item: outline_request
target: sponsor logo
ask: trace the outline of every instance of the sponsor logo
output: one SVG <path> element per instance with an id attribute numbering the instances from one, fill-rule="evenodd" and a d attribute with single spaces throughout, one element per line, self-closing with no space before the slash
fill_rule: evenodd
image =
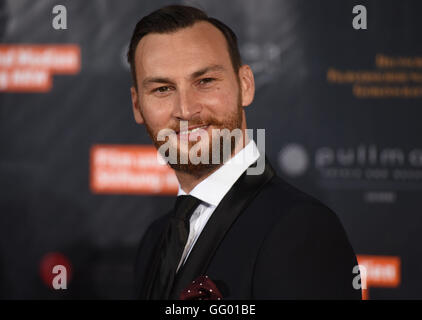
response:
<path id="1" fill-rule="evenodd" d="M 80 49 L 78 45 L 0 45 L 0 92 L 47 92 L 51 90 L 52 86 L 52 74 L 75 74 L 79 72 L 81 63 L 80 53 Z"/>
<path id="2" fill-rule="evenodd" d="M 363 295 L 363 299 L 369 299 L 369 288 L 373 287 L 394 288 L 398 287 L 401 282 L 401 261 L 400 257 L 396 256 L 361 255 L 357 255 L 357 259 L 359 264 L 361 280 L 361 284 Z M 354 282 L 354 286 L 356 289 L 356 283 Z"/>
<path id="3" fill-rule="evenodd" d="M 284 147 L 280 150 L 278 157 L 279 164 L 283 172 L 290 176 L 299 176 L 305 173 L 309 165 L 309 157 L 307 152 L 305 148 L 298 144 L 289 144 Z"/>
<path id="4" fill-rule="evenodd" d="M 336 147 L 326 146 L 318 147 L 312 150 L 298 143 L 290 143 L 280 149 L 278 157 L 279 168 L 286 176 L 297 178 L 307 174 L 312 175 L 321 188 L 334 189 L 358 189 L 365 190 L 364 201 L 369 202 L 395 202 L 397 197 L 394 191 L 402 189 L 420 189 L 422 181 L 422 149 L 418 148 L 384 147 L 373 144 L 361 144 L 354 146 L 340 146 Z"/>
<path id="5" fill-rule="evenodd" d="M 90 180 L 91 192 L 101 194 L 155 194 L 172 195 L 177 193 L 178 187 L 178 182 L 173 170 L 162 162 L 157 160 L 160 156 L 154 146 L 144 145 L 140 146 L 130 145 L 95 145 L 91 147 L 90 164 L 90 169 L 91 173 Z"/>

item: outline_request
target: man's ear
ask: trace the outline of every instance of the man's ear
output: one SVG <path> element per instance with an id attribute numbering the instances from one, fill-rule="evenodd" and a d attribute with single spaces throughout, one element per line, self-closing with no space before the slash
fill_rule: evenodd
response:
<path id="1" fill-rule="evenodd" d="M 242 91 L 242 106 L 244 107 L 249 106 L 252 102 L 254 98 L 255 90 L 255 86 L 254 77 L 253 73 L 251 69 L 248 65 L 242 65 L 239 69 L 239 76 L 240 84 Z"/>
<path id="2" fill-rule="evenodd" d="M 132 105 L 134 116 L 136 123 L 141 124 L 145 123 L 142 115 L 140 111 L 139 97 L 137 92 L 136 88 L 132 86 L 130 90 L 131 90 Z"/>

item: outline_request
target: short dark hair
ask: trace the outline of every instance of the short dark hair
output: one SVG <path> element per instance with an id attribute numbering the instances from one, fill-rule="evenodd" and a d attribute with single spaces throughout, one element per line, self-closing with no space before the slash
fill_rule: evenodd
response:
<path id="1" fill-rule="evenodd" d="M 130 65 L 132 75 L 135 86 L 137 86 L 135 66 L 135 54 L 136 48 L 140 40 L 146 35 L 150 33 L 171 33 L 191 26 L 200 21 L 207 21 L 219 29 L 223 34 L 226 40 L 232 64 L 236 74 L 242 64 L 237 42 L 237 38 L 235 34 L 227 25 L 215 18 L 210 17 L 202 10 L 190 6 L 178 5 L 170 5 L 161 8 L 144 17 L 136 24 L 129 46 L 127 54 L 127 58 Z"/>

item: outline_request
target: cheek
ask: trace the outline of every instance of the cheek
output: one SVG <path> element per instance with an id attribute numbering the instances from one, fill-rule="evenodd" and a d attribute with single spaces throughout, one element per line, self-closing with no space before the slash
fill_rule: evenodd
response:
<path id="1" fill-rule="evenodd" d="M 147 125 L 155 130 L 165 128 L 171 118 L 171 104 L 167 101 L 157 101 L 153 99 L 146 99 L 142 102 L 142 106 L 143 116 L 145 121 Z"/>
<path id="2" fill-rule="evenodd" d="M 205 103 L 203 104 L 207 106 L 207 111 L 212 114 L 217 118 L 221 120 L 225 118 L 228 113 L 236 112 L 237 108 L 238 101 L 237 90 L 230 90 L 218 88 L 213 93 L 208 95 Z"/>

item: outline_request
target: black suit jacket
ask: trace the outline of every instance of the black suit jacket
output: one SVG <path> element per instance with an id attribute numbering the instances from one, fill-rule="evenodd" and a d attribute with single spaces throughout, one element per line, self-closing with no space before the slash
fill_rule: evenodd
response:
<path id="1" fill-rule="evenodd" d="M 177 300 L 181 291 L 200 275 L 206 275 L 215 282 L 225 299 L 361 299 L 361 291 L 353 288 L 352 283 L 355 276 L 352 271 L 357 262 L 355 255 L 344 230 L 336 214 L 317 200 L 291 186 L 278 177 L 267 160 L 264 173 L 260 175 L 242 175 L 225 196 L 213 213 L 199 237 L 188 258 L 177 274 L 171 297 Z M 135 270 L 136 296 L 141 299 L 148 299 L 151 281 L 157 269 L 157 248 L 161 234 L 167 222 L 169 213 L 153 223 L 143 237 L 136 257 Z"/>

